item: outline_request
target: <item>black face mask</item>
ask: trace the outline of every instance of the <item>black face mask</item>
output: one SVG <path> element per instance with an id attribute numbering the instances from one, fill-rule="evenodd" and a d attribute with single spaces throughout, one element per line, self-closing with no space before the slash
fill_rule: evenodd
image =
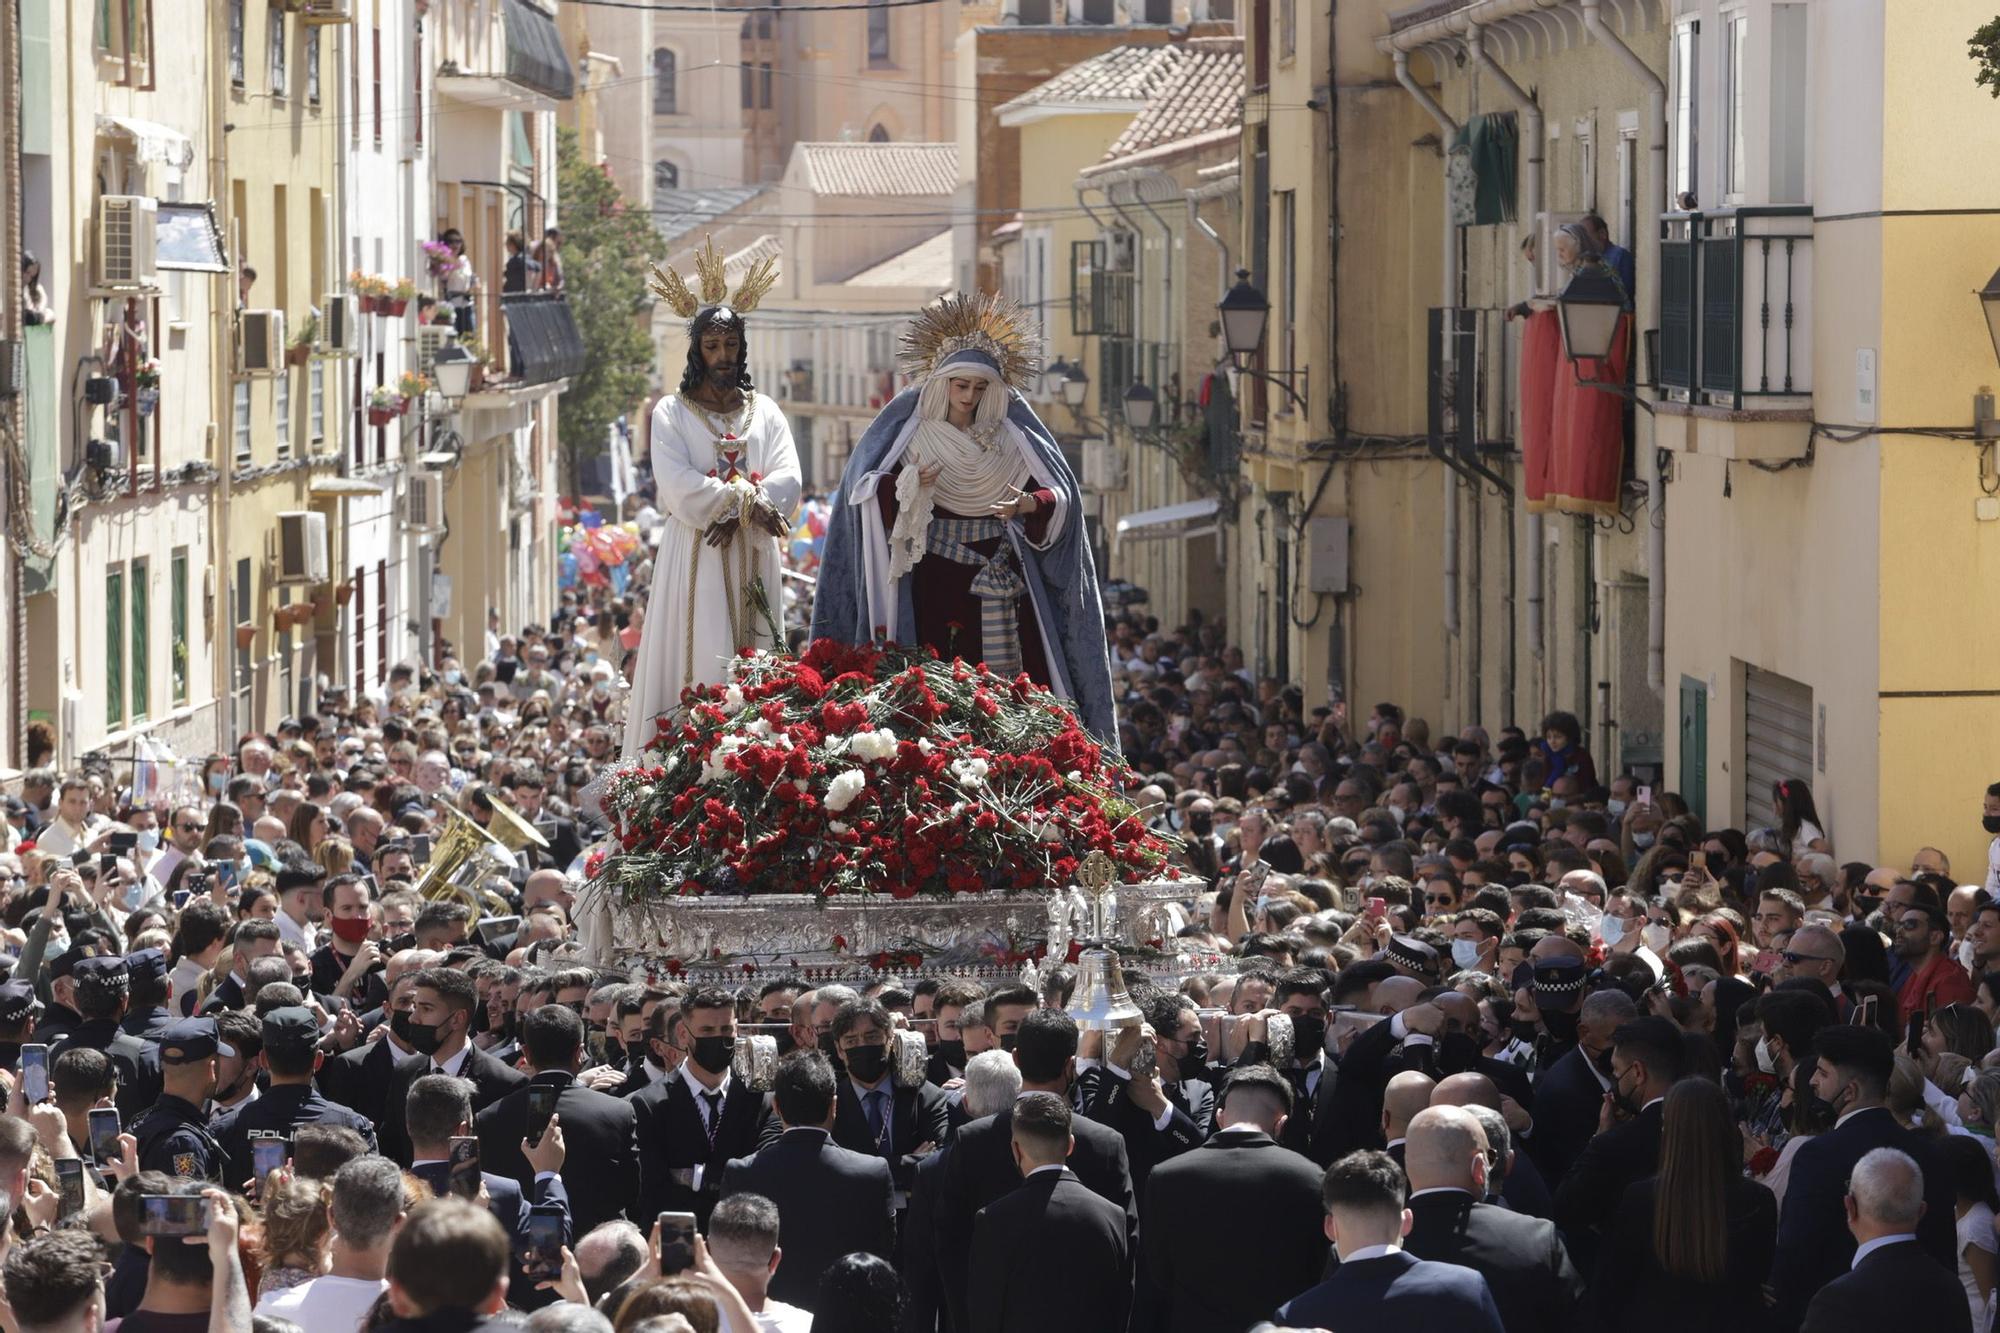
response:
<path id="1" fill-rule="evenodd" d="M 846 1070 L 844 1059 L 831 1033 L 819 1034 L 817 1041 L 818 1048 L 830 1061 L 837 1076 Z"/>
<path id="2" fill-rule="evenodd" d="M 789 1027 L 780 1030 L 776 1035 L 776 1047 L 778 1055 L 782 1057 L 796 1049 L 797 1043 Z"/>
<path id="3" fill-rule="evenodd" d="M 472 1011 L 469 1032 L 475 1035 L 487 1032 L 489 1028 L 489 1022 L 490 1018 L 486 1004 L 481 1002 L 475 1005 Z"/>
<path id="4" fill-rule="evenodd" d="M 2000 835 L 2000 816 L 1987 815 L 1982 817 L 1982 828 L 1990 834 Z"/>
<path id="5" fill-rule="evenodd" d="M 937 1052 L 951 1068 L 964 1069 L 967 1059 L 965 1045 L 962 1039 L 942 1040 L 936 1044 Z"/>
<path id="6" fill-rule="evenodd" d="M 1640 1107 L 1638 1099 L 1641 1094 L 1638 1090 L 1629 1091 L 1625 1090 L 1615 1081 L 1611 1090 L 1618 1109 L 1629 1116 L 1635 1116 L 1639 1113 Z"/>
<path id="7" fill-rule="evenodd" d="M 1439 1068 L 1447 1074 L 1466 1072 L 1474 1068 L 1480 1054 L 1480 1042 L 1467 1033 L 1446 1033 L 1439 1039 L 1437 1059 Z"/>
<path id="8" fill-rule="evenodd" d="M 697 1036 L 693 1040 L 688 1057 L 697 1065 L 710 1074 L 720 1075 L 730 1068 L 735 1044 L 734 1036 Z"/>
<path id="9" fill-rule="evenodd" d="M 403 1022 L 403 1030 L 395 1034 L 414 1050 L 423 1055 L 433 1055 L 445 1041 L 440 1031 L 441 1025 L 416 1022 L 408 1011 L 397 1015 Z"/>
<path id="10" fill-rule="evenodd" d="M 849 1074 L 856 1080 L 865 1084 L 872 1084 L 881 1078 L 889 1065 L 886 1045 L 863 1045 L 845 1050 L 844 1056 Z"/>
<path id="11" fill-rule="evenodd" d="M 1016 1046 L 1017 1034 L 1009 1033 L 998 1036 L 999 1049 L 1012 1053 Z"/>
<path id="12" fill-rule="evenodd" d="M 1523 1041 L 1531 1042 L 1537 1037 L 1537 1024 L 1533 1020 L 1519 1019 L 1509 1020 L 1508 1028 L 1512 1036 Z"/>
<path id="13" fill-rule="evenodd" d="M 1588 1056 L 1592 1064 L 1600 1074 L 1608 1078 L 1612 1076 L 1612 1051 L 1608 1047 L 1601 1052 Z"/>
<path id="14" fill-rule="evenodd" d="M 1563 1042 L 1574 1042 L 1577 1037 L 1579 1015 L 1577 1013 L 1543 1009 L 1541 1013 L 1541 1024 L 1552 1037 Z"/>
<path id="15" fill-rule="evenodd" d="M 605 1038 L 605 1049 L 607 1061 L 613 1063 L 622 1062 L 625 1058 L 626 1049 L 621 1039 L 615 1034 L 607 1032 Z"/>
<path id="16" fill-rule="evenodd" d="M 1182 1079 L 1205 1079 L 1207 1075 L 1207 1066 L 1209 1053 L 1204 1036 L 1198 1035 L 1186 1043 L 1186 1053 L 1177 1061 Z"/>
<path id="17" fill-rule="evenodd" d="M 1323 1051 L 1326 1028 L 1325 1018 L 1315 1014 L 1293 1015 L 1294 1043 L 1295 1056 L 1304 1064 L 1311 1064 Z"/>

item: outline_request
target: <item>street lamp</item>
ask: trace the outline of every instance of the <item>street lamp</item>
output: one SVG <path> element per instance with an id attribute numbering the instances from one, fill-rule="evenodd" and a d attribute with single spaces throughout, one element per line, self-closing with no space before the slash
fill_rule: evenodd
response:
<path id="1" fill-rule="evenodd" d="M 1270 306 L 1263 293 L 1250 284 L 1250 270 L 1238 269 L 1236 283 L 1218 305 L 1227 351 L 1236 362 L 1254 354 L 1262 343 Z"/>
<path id="2" fill-rule="evenodd" d="M 1070 362 L 1059 355 L 1056 360 L 1044 367 L 1038 386 L 1039 396 L 1045 399 L 1056 399 L 1061 396 L 1062 386 L 1071 368 Z"/>
<path id="3" fill-rule="evenodd" d="M 1065 404 L 1073 409 L 1081 408 L 1086 399 L 1090 380 L 1080 364 L 1070 364 L 1067 369 L 1061 388 L 1061 395 Z"/>
<path id="4" fill-rule="evenodd" d="M 1601 266 L 1587 266 L 1579 270 L 1556 299 L 1565 354 L 1571 362 L 1600 361 L 1610 358 L 1625 306 L 1625 295 L 1609 271 Z"/>
<path id="5" fill-rule="evenodd" d="M 1135 382 L 1126 392 L 1123 398 L 1123 407 L 1125 419 L 1129 427 L 1135 431 L 1145 431 L 1151 429 L 1156 418 L 1158 402 L 1155 390 L 1142 382 Z"/>
<path id="6" fill-rule="evenodd" d="M 1996 271 L 1985 287 L 1978 292 L 1991 339 L 1994 345 L 1996 359 L 2000 359 L 2000 271 Z"/>
<path id="7" fill-rule="evenodd" d="M 450 343 L 439 348 L 434 354 L 431 370 L 438 391 L 451 410 L 456 410 L 469 391 L 472 371 L 478 360 L 469 349 L 455 343 Z"/>

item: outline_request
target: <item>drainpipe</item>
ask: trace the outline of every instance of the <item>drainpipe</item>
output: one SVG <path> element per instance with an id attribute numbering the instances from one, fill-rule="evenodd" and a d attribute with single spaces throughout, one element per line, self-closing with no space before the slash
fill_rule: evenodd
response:
<path id="1" fill-rule="evenodd" d="M 1235 183 L 1218 183 L 1186 188 L 1182 191 L 1191 228 L 1206 237 L 1217 249 L 1220 261 L 1218 271 L 1218 300 L 1225 298 L 1230 287 L 1230 277 L 1233 272 L 1229 245 L 1211 224 L 1200 216 L 1200 205 L 1208 199 L 1223 197 L 1239 188 Z"/>
<path id="2" fill-rule="evenodd" d="M 1165 343 L 1170 347 L 1176 347 L 1180 312 L 1175 302 L 1175 240 L 1172 227 L 1146 197 L 1142 185 L 1143 180 L 1154 179 L 1164 181 L 1169 189 L 1178 191 L 1178 184 L 1166 172 L 1153 168 L 1132 183 L 1134 199 L 1160 227 L 1164 245 L 1164 321 Z"/>
<path id="3" fill-rule="evenodd" d="M 1639 451 L 1641 475 L 1647 490 L 1646 560 L 1648 589 L 1648 686 L 1656 691 L 1664 688 L 1665 553 L 1664 492 L 1656 442 L 1651 437 Z M 1644 125 L 1651 171 L 1652 198 L 1666 178 L 1666 90 L 1663 80 L 1611 29 L 1601 13 L 1601 0 L 1581 0 L 1584 28 L 1622 63 L 1647 89 L 1647 113 Z M 1639 236 L 1629 237 L 1640 271 L 1654 276 L 1653 290 L 1657 293 L 1659 232 L 1656 226 L 1639 227 Z M 1637 309 L 1638 292 L 1633 295 L 1641 327 L 1646 327 L 1645 313 Z M 1653 432 L 1652 415 L 1643 413 L 1649 438 Z"/>
<path id="4" fill-rule="evenodd" d="M 1443 549 L 1444 617 L 1446 634 L 1457 637 L 1461 628 L 1459 573 L 1459 508 L 1456 481 L 1449 467 L 1443 475 L 1444 497 Z M 1425 87 L 1417 82 L 1410 72 L 1407 52 L 1397 49 L 1393 54 L 1395 79 L 1437 123 L 1442 141 L 1442 160 L 1448 164 L 1450 146 L 1460 127 Z M 1442 305 L 1447 308 L 1455 307 L 1459 283 L 1457 270 L 1458 250 L 1447 188 L 1444 194 L 1442 211 Z M 1456 348 L 1450 339 L 1444 341 L 1444 356 L 1450 360 Z"/>
<path id="5" fill-rule="evenodd" d="M 1544 156 L 1546 149 L 1543 114 L 1539 106 L 1499 64 L 1486 49 L 1483 26 L 1473 22 L 1467 26 L 1466 43 L 1469 58 L 1492 78 L 1497 87 L 1514 102 L 1521 115 L 1526 149 L 1523 177 L 1525 198 L 1519 212 L 1529 218 L 1531 227 L 1538 227 L 1543 209 Z M 1543 584 L 1544 538 L 1542 516 L 1536 512 L 1527 514 L 1528 633 L 1531 655 L 1540 660 L 1544 652 L 1544 607 Z M 1550 256 L 1538 253 L 1538 264 L 1550 262 Z"/>

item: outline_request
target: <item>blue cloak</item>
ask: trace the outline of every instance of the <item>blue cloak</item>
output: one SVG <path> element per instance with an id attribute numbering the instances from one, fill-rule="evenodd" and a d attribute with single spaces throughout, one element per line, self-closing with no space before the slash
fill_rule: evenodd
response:
<path id="1" fill-rule="evenodd" d="M 1009 392 L 1008 421 L 1021 431 L 1041 469 L 1054 478 L 1069 506 L 1066 526 L 1048 548 L 1038 551 L 1022 538 L 1017 524 L 1009 524 L 1009 536 L 1041 624 L 1048 628 L 1056 694 L 1066 697 L 1087 731 L 1114 754 L 1118 752 L 1118 733 L 1102 605 L 1092 555 L 1085 537 L 1080 488 L 1057 443 L 1020 394 Z M 920 385 L 904 389 L 881 411 L 851 453 L 829 521 L 815 597 L 811 636 L 860 645 L 874 639 L 867 591 L 867 538 L 859 508 L 850 502 L 868 475 L 880 471 L 916 407 Z M 897 617 L 887 637 L 906 646 L 918 644 L 911 579 L 896 580 Z"/>

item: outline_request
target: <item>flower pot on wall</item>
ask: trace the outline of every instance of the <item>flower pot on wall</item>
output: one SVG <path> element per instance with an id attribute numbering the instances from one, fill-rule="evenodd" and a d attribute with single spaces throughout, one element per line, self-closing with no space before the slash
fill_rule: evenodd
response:
<path id="1" fill-rule="evenodd" d="M 244 623 L 235 627 L 235 641 L 237 648 L 241 650 L 250 648 L 254 640 L 256 630 L 253 624 Z"/>
<path id="2" fill-rule="evenodd" d="M 405 314 L 409 303 L 409 298 L 386 297 L 378 298 L 377 313 L 389 317 L 400 317 Z"/>

